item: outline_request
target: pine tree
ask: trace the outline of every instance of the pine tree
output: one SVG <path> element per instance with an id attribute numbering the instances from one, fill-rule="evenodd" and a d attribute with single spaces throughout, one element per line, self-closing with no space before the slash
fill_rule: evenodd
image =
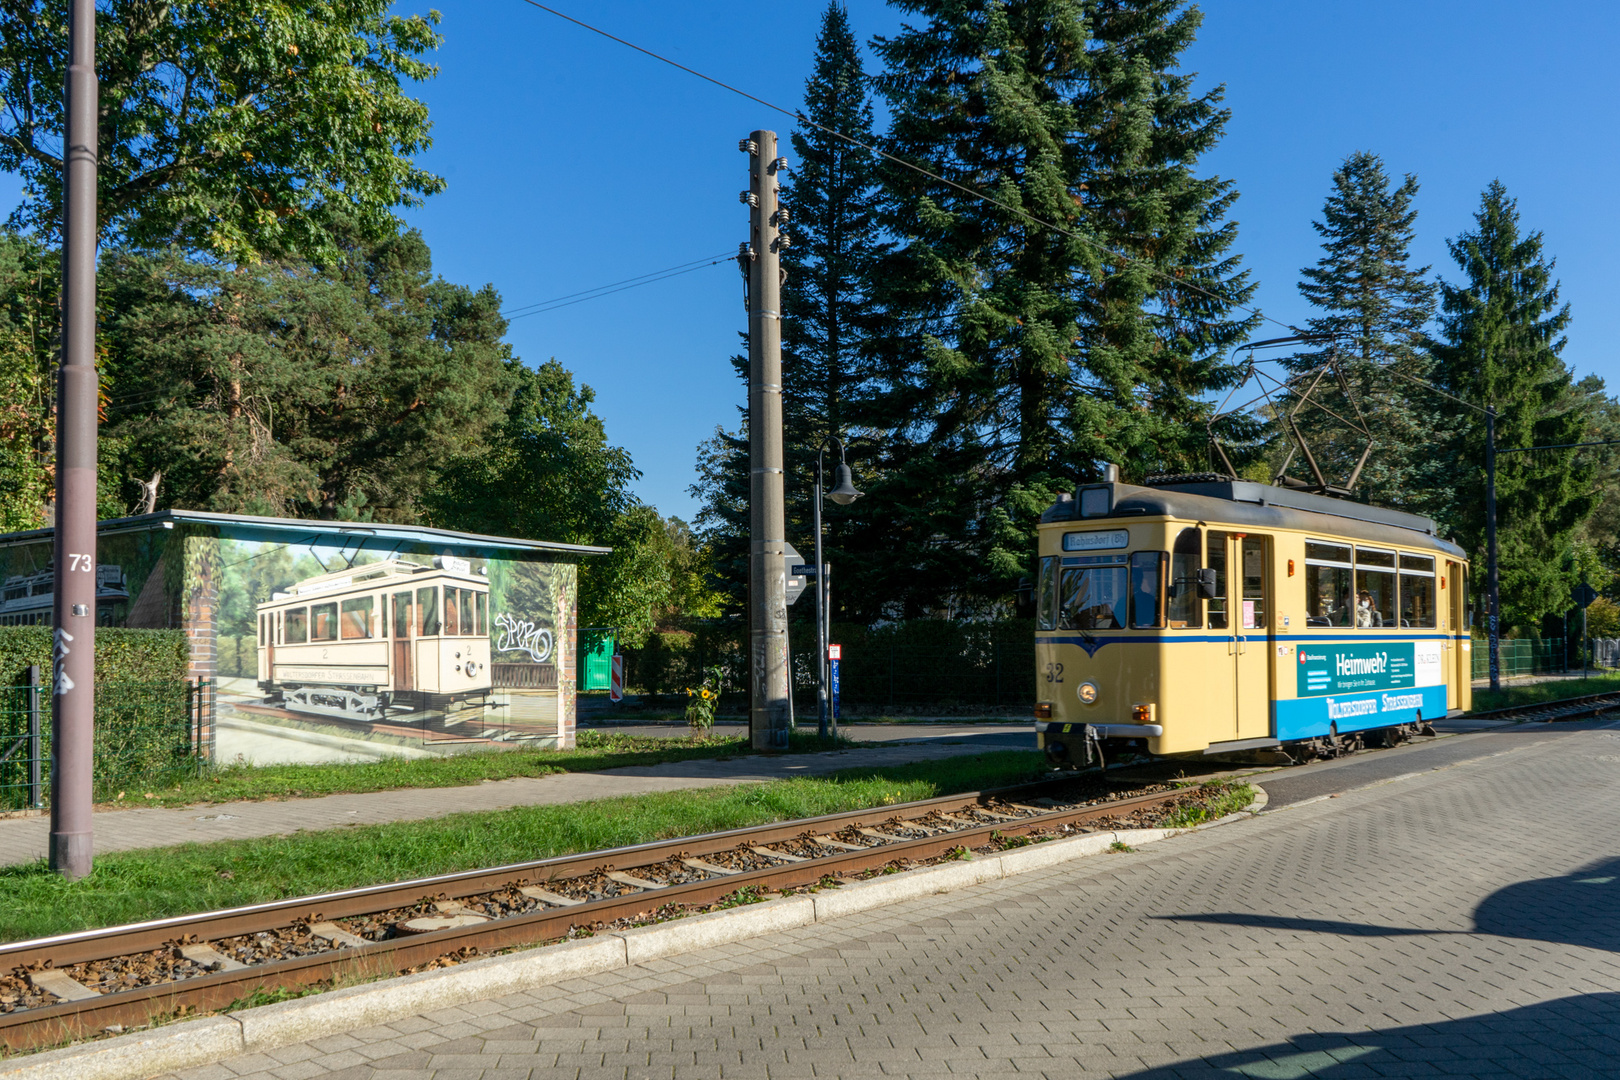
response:
<path id="1" fill-rule="evenodd" d="M 1322 239 L 1323 256 L 1314 267 L 1303 268 L 1299 290 L 1307 300 L 1325 313 L 1307 323 L 1311 333 L 1338 335 L 1335 346 L 1297 355 L 1290 364 L 1297 371 L 1307 371 L 1336 353 L 1375 439 L 1375 447 L 1356 492 L 1379 504 L 1423 508 L 1413 492 L 1426 489 L 1422 463 L 1433 458 L 1436 415 L 1429 399 L 1401 374 L 1421 379 L 1428 376 L 1429 359 L 1422 349 L 1423 329 L 1433 313 L 1436 286 L 1426 279 L 1430 268 L 1409 266 L 1416 216 L 1417 177 L 1408 173 L 1393 191 L 1381 157 L 1366 151 L 1351 154 L 1334 174 L 1321 221 L 1312 224 Z M 1365 443 L 1337 418 L 1313 410 L 1302 413 L 1302 424 L 1330 482 L 1347 476 Z M 1350 404 L 1326 393 L 1321 399 L 1345 416 L 1351 416 Z"/>
<path id="2" fill-rule="evenodd" d="M 1591 416 L 1587 398 L 1572 391 L 1572 376 L 1560 357 L 1570 316 L 1552 276 L 1553 262 L 1544 256 L 1542 233 L 1521 231 L 1518 206 L 1498 180 L 1484 191 L 1474 227 L 1447 244 L 1465 278 L 1463 284 L 1441 284 L 1440 334 L 1429 346 L 1434 358 L 1433 381 L 1459 398 L 1497 407 L 1497 444 L 1501 449 L 1582 442 Z M 1538 630 L 1544 615 L 1563 613 L 1576 577 L 1568 556 L 1573 537 L 1594 508 L 1592 459 L 1566 451 L 1498 457 L 1497 497 L 1503 625 Z M 1469 411 L 1455 416 L 1450 471 L 1457 495 L 1451 526 L 1459 542 L 1476 555 L 1475 587 L 1484 586 L 1484 418 Z"/>

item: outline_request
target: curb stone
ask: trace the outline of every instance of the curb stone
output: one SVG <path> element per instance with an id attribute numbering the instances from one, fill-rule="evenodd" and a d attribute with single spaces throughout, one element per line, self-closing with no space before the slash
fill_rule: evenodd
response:
<path id="1" fill-rule="evenodd" d="M 180 1023 L 49 1051 L 0 1060 L 0 1080 L 140 1080 L 248 1053 L 259 1052 L 472 1001 L 530 990 L 559 982 L 891 905 L 900 901 L 941 894 L 1107 852 L 1115 841 L 1137 846 L 1254 815 L 1264 806 L 1265 792 L 1258 787 L 1252 807 L 1191 829 L 1142 829 L 1095 833 L 869 879 L 806 895 L 781 898 L 614 933 L 474 960 L 458 965 Z"/>

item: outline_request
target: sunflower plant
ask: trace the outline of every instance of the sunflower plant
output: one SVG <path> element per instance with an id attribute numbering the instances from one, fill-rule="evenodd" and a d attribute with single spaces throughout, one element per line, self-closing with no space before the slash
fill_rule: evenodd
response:
<path id="1" fill-rule="evenodd" d="M 685 716 L 694 736 L 705 734 L 712 728 L 718 708 L 722 676 L 721 668 L 713 667 L 705 671 L 703 681 L 699 687 L 686 689 L 688 700 Z"/>

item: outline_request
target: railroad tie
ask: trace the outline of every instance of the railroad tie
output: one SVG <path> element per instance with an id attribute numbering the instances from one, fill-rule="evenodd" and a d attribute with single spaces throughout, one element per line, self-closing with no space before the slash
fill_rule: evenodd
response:
<path id="1" fill-rule="evenodd" d="M 976 827 L 984 823 L 967 818 L 939 811 L 938 816 L 946 821 L 966 826 Z"/>
<path id="2" fill-rule="evenodd" d="M 542 888 L 531 886 L 524 886 L 517 890 L 521 895 L 553 906 L 566 907 L 582 904 L 584 900 L 553 892 Z"/>
<path id="3" fill-rule="evenodd" d="M 830 836 L 823 835 L 812 838 L 815 842 L 824 846 L 838 850 L 853 851 L 863 851 L 868 849 L 865 845 L 850 844 L 836 839 Z"/>
<path id="4" fill-rule="evenodd" d="M 604 875 L 615 882 L 645 890 L 659 890 L 668 886 L 664 883 L 655 882 L 624 873 L 610 871 Z"/>
<path id="5" fill-rule="evenodd" d="M 213 971 L 224 971 L 241 970 L 249 966 L 220 953 L 209 943 L 197 943 L 179 945 L 179 952 L 184 958 Z"/>
<path id="6" fill-rule="evenodd" d="M 1023 816 L 1004 814 L 982 808 L 976 808 L 976 812 L 980 813 L 998 820 L 1011 821 L 1023 820 Z M 1023 811 L 1027 814 L 1046 814 L 1051 813 L 1053 808 L 1044 808 L 1013 803 L 1008 803 L 1012 808 Z"/>
<path id="7" fill-rule="evenodd" d="M 370 944 L 367 940 L 344 930 L 331 921 L 310 924 L 309 929 L 311 935 L 327 941 L 338 948 L 349 948 L 358 947 Z"/>
<path id="8" fill-rule="evenodd" d="M 857 830 L 863 835 L 868 836 L 886 843 L 899 843 L 906 842 L 909 838 L 881 832 L 867 828 L 861 828 Z"/>
<path id="9" fill-rule="evenodd" d="M 80 983 L 64 972 L 53 969 L 27 972 L 27 978 L 31 985 L 38 989 L 46 991 L 62 1001 L 68 1002 L 92 999 L 101 996 L 99 992 Z"/>
<path id="10" fill-rule="evenodd" d="M 741 871 L 720 866 L 691 858 L 682 858 L 682 863 L 687 867 L 718 876 L 728 876 L 741 873 Z"/>
<path id="11" fill-rule="evenodd" d="M 435 911 L 444 915 L 455 915 L 463 913 L 468 910 L 462 902 L 455 900 L 444 900 L 433 903 Z"/>
<path id="12" fill-rule="evenodd" d="M 809 861 L 804 857 L 777 851 L 761 846 L 757 846 L 750 848 L 754 853 L 767 858 L 789 863 Z"/>

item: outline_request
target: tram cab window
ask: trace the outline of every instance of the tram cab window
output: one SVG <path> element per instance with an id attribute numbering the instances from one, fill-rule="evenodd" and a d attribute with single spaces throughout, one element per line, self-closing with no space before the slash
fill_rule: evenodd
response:
<path id="1" fill-rule="evenodd" d="M 1137 552 L 1130 556 L 1129 565 L 1131 596 L 1131 627 L 1136 628 L 1158 628 L 1164 626 L 1162 597 L 1163 589 L 1163 577 L 1162 568 L 1164 557 L 1161 552 Z"/>
<path id="2" fill-rule="evenodd" d="M 1127 567 L 1122 563 L 1064 569 L 1061 580 L 1062 600 L 1060 629 L 1122 629 L 1126 626 L 1128 593 L 1127 584 Z"/>
<path id="3" fill-rule="evenodd" d="M 1434 557 L 1403 553 L 1399 555 L 1400 626 L 1404 627 L 1423 628 L 1434 628 L 1436 624 L 1436 575 Z"/>
<path id="4" fill-rule="evenodd" d="M 285 644 L 302 644 L 308 640 L 308 608 L 299 607 L 285 610 L 284 620 Z"/>
<path id="5" fill-rule="evenodd" d="M 1216 578 L 1216 596 L 1208 601 L 1208 626 L 1212 629 L 1228 629 L 1227 596 L 1227 563 L 1226 550 L 1228 537 L 1225 533 L 1210 531 L 1207 535 L 1206 568 L 1214 570 Z"/>
<path id="6" fill-rule="evenodd" d="M 444 590 L 445 597 L 443 633 L 449 636 L 459 636 L 463 631 L 462 623 L 459 617 L 460 606 L 458 602 L 459 594 L 463 591 L 454 587 L 446 586 Z"/>
<path id="7" fill-rule="evenodd" d="M 1058 581 L 1060 558 L 1056 556 L 1041 557 L 1038 578 L 1037 608 L 1038 630 L 1052 630 L 1058 627 Z"/>
<path id="8" fill-rule="evenodd" d="M 1197 572 L 1201 567 L 1201 538 L 1198 528 L 1186 528 L 1178 534 L 1170 559 L 1170 578 L 1167 590 L 1167 623 L 1170 628 L 1195 628 L 1201 626 L 1200 601 L 1196 581 Z"/>
<path id="9" fill-rule="evenodd" d="M 338 604 L 333 603 L 316 604 L 311 606 L 311 641 L 330 641 L 338 639 Z"/>
<path id="10" fill-rule="evenodd" d="M 1354 625 L 1363 628 L 1376 628 L 1396 623 L 1396 587 L 1395 554 L 1391 551 L 1358 547 L 1356 549 L 1356 600 Z"/>
<path id="11" fill-rule="evenodd" d="M 480 636 L 488 636 L 488 621 L 487 617 L 488 607 L 488 594 L 484 592 L 476 592 L 476 634 Z"/>
<path id="12" fill-rule="evenodd" d="M 1352 549 L 1348 546 L 1307 540 L 1305 548 L 1305 582 L 1308 626 L 1350 626 L 1354 624 L 1355 601 L 1353 589 Z"/>
<path id="13" fill-rule="evenodd" d="M 436 636 L 440 634 L 440 625 L 438 601 L 439 591 L 436 585 L 417 589 L 417 605 L 418 611 L 417 632 L 418 636 Z"/>
<path id="14" fill-rule="evenodd" d="M 408 591 L 393 593 L 393 626 L 394 636 L 398 641 L 408 638 L 410 630 L 412 613 L 412 594 Z"/>
<path id="15" fill-rule="evenodd" d="M 368 639 L 372 637 L 371 622 L 374 604 L 373 597 L 368 596 L 341 601 L 341 638 L 345 640 Z"/>
<path id="16" fill-rule="evenodd" d="M 266 624 L 267 616 L 261 612 L 258 617 L 258 642 L 261 646 L 267 643 L 266 630 Z"/>

